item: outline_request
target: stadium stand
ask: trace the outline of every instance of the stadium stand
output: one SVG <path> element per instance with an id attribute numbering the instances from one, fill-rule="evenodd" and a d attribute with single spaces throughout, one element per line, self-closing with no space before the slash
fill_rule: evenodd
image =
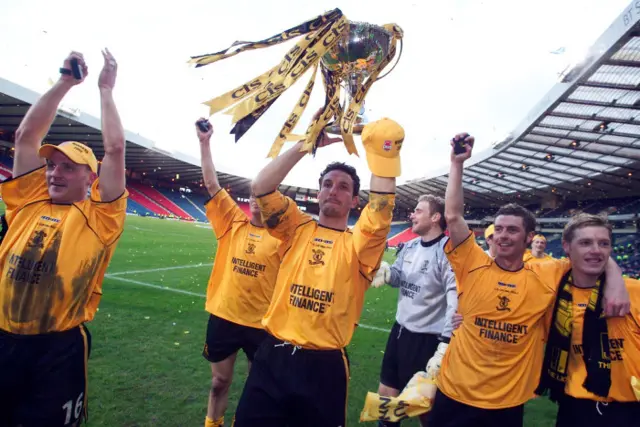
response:
<path id="1" fill-rule="evenodd" d="M 407 227 L 405 230 L 394 236 L 387 242 L 390 247 L 396 247 L 400 243 L 405 243 L 419 236 L 412 232 L 411 228 Z"/>
<path id="2" fill-rule="evenodd" d="M 157 191 L 184 211 L 192 218 L 198 221 L 207 222 L 207 220 L 203 204 L 196 204 L 188 198 L 192 195 L 178 190 L 165 188 L 157 188 Z"/>
<path id="3" fill-rule="evenodd" d="M 192 219 L 192 217 L 172 201 L 166 197 L 160 192 L 154 188 L 140 183 L 130 182 L 128 187 L 136 191 L 160 207 L 169 212 L 169 215 L 173 215 L 186 220 Z"/>
<path id="4" fill-rule="evenodd" d="M 162 215 L 163 216 L 170 216 L 171 214 L 169 211 L 157 203 L 153 201 L 135 188 L 128 185 L 127 188 L 129 192 L 129 198 L 153 213 L 156 216 Z"/>
<path id="5" fill-rule="evenodd" d="M 127 203 L 127 213 L 141 216 L 150 217 L 154 217 L 157 215 L 137 202 L 130 196 Z"/>
<path id="6" fill-rule="evenodd" d="M 389 233 L 389 239 L 390 239 L 408 229 L 411 225 L 411 223 L 407 222 L 403 222 L 399 223 L 392 223 L 390 232 Z"/>

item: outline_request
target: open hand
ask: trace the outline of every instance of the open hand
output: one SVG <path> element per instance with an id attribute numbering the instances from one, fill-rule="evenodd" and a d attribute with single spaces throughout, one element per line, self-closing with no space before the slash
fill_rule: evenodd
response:
<path id="1" fill-rule="evenodd" d="M 117 74 L 117 63 L 112 54 L 106 48 L 102 53 L 104 60 L 104 64 L 99 77 L 98 83 L 99 89 L 106 89 L 111 90 L 114 88 Z"/>

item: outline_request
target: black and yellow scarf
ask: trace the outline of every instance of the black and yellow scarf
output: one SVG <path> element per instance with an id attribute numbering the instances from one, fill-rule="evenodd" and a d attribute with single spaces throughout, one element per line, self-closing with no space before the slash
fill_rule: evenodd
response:
<path id="1" fill-rule="evenodd" d="M 542 395 L 549 391 L 549 398 L 555 402 L 563 395 L 568 373 L 569 353 L 571 349 L 571 339 L 573 315 L 571 286 L 573 282 L 570 270 L 561 280 L 559 292 L 555 303 L 553 319 L 549 333 L 540 381 L 536 394 Z M 592 290 L 584 317 L 582 344 L 583 348 L 583 358 L 586 366 L 587 376 L 583 385 L 587 391 L 602 397 L 608 397 L 611 381 L 611 377 L 608 338 L 600 339 L 608 336 L 607 321 L 603 314 L 602 301 L 606 280 L 603 272 Z"/>

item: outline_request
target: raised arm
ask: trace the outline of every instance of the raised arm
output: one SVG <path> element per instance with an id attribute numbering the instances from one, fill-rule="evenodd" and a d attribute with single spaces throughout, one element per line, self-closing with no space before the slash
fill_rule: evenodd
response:
<path id="1" fill-rule="evenodd" d="M 275 191 L 287 175 L 299 161 L 303 158 L 306 153 L 301 151 L 303 141 L 299 141 L 291 148 L 273 160 L 262 169 L 254 179 L 252 185 L 252 192 L 258 197 Z"/>
<path id="2" fill-rule="evenodd" d="M 458 298 L 456 278 L 452 268 L 447 258 L 444 256 L 440 266 L 441 279 L 442 285 L 443 283 L 446 298 L 447 306 L 443 331 L 440 339 L 444 342 L 449 342 L 454 328 L 453 323 L 453 319 L 458 307 Z"/>
<path id="3" fill-rule="evenodd" d="M 201 166 L 204 184 L 210 196 L 213 197 L 221 188 L 218 179 L 216 170 L 213 162 L 210 145 L 210 140 L 213 133 L 213 129 L 211 123 L 201 117 L 196 123 L 196 130 L 199 142 L 200 142 Z M 207 128 L 206 132 L 199 128 L 200 124 Z"/>
<path id="4" fill-rule="evenodd" d="M 83 75 L 82 79 L 77 80 L 70 74 L 61 74 L 59 79 L 35 104 L 31 106 L 16 132 L 14 165 L 12 173 L 15 178 L 44 165 L 44 159 L 39 157 L 38 152 L 40 146 L 55 118 L 59 104 L 72 87 L 84 81 L 88 71 L 81 54 L 73 51 L 64 61 L 63 69 L 71 70 L 71 62 L 73 58 L 77 59 Z"/>
<path id="5" fill-rule="evenodd" d="M 101 103 L 101 118 L 103 142 L 105 154 L 102 161 L 99 174 L 100 180 L 99 188 L 101 200 L 106 203 L 118 198 L 124 193 L 126 184 L 125 171 L 125 141 L 124 130 L 113 98 L 113 94 L 117 73 L 117 62 L 106 48 L 103 52 L 104 64 L 98 81 Z"/>
<path id="6" fill-rule="evenodd" d="M 445 216 L 452 246 L 456 247 L 468 238 L 470 230 L 463 216 L 464 210 L 464 202 L 462 182 L 463 170 L 463 163 L 471 157 L 472 149 L 474 138 L 465 134 L 458 134 L 452 142 L 452 145 L 463 139 L 466 152 L 457 155 L 452 147 L 450 171 L 446 190 L 445 203 Z"/>
<path id="7" fill-rule="evenodd" d="M 371 191 L 381 193 L 395 193 L 396 187 L 396 178 L 390 178 L 377 176 L 372 174 L 370 182 L 370 187 Z"/>
<path id="8" fill-rule="evenodd" d="M 301 152 L 303 142 L 299 141 L 291 148 L 273 160 L 261 170 L 255 178 L 252 184 L 252 191 L 258 197 L 275 191 L 295 165 L 303 158 L 306 152 Z M 324 132 L 319 148 L 333 143 L 343 141 L 338 137 L 331 138 Z"/>

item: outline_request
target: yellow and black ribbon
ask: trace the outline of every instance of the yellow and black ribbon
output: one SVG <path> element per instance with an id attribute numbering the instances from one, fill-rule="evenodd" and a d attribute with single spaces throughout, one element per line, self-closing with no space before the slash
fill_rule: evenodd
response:
<path id="1" fill-rule="evenodd" d="M 341 10 L 337 8 L 317 17 L 261 41 L 254 42 L 236 41 L 228 48 L 215 53 L 200 55 L 191 57 L 188 63 L 195 64 L 197 68 L 231 57 L 248 50 L 255 50 L 276 45 L 296 37 L 313 32 L 325 26 L 328 22 L 332 22 L 343 16 Z M 231 52 L 227 51 L 237 46 L 242 46 Z"/>
<path id="2" fill-rule="evenodd" d="M 282 94 L 310 69 L 314 69 L 311 78 L 299 100 L 272 145 L 267 157 L 277 157 L 285 142 L 299 136 L 291 134 L 307 106 L 311 91 L 314 86 L 317 70 L 324 55 L 328 52 L 342 39 L 349 29 L 349 23 L 339 8 L 329 12 L 266 39 L 255 42 L 237 41 L 228 48 L 215 53 L 191 57 L 189 62 L 199 67 L 231 57 L 245 51 L 269 47 L 300 36 L 305 36 L 289 50 L 279 64 L 253 79 L 203 104 L 209 106 L 210 115 L 225 110 L 226 114 L 232 115 L 233 128 L 231 132 L 237 141 L 249 130 Z M 389 64 L 395 55 L 397 42 L 402 36 L 402 31 L 396 24 L 388 24 L 384 28 L 392 34 L 392 41 L 390 51 L 383 61 L 357 90 L 356 95 L 344 113 L 340 104 L 340 82 L 338 77 L 321 65 L 326 94 L 325 103 L 320 115 L 308 126 L 304 139 L 303 151 L 314 152 L 327 125 L 333 118 L 341 127 L 341 132 L 346 148 L 350 154 L 358 154 L 351 134 L 353 126 L 365 96 L 383 68 Z"/>

